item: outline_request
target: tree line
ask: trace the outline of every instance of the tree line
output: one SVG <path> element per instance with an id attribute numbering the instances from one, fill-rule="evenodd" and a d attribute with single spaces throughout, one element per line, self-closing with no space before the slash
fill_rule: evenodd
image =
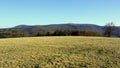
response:
<path id="1" fill-rule="evenodd" d="M 101 34 L 99 32 L 91 30 L 71 30 L 65 29 L 67 30 L 57 30 L 53 32 L 47 32 L 42 34 L 40 33 L 39 33 L 35 36 L 101 36 Z"/>
<path id="2" fill-rule="evenodd" d="M 115 23 L 107 23 L 103 28 L 103 32 L 101 33 L 94 30 L 88 30 L 90 29 L 85 30 L 81 29 L 73 30 L 69 28 L 59 29 L 58 29 L 51 31 L 43 31 L 45 30 L 41 31 L 43 30 L 39 31 L 40 30 L 33 32 L 28 31 L 30 32 L 27 31 L 29 30 L 21 29 L 8 29 L 0 31 L 0 38 L 6 38 L 21 37 L 29 37 L 44 36 L 100 36 L 113 37 L 115 32 L 116 28 L 114 24 Z"/>

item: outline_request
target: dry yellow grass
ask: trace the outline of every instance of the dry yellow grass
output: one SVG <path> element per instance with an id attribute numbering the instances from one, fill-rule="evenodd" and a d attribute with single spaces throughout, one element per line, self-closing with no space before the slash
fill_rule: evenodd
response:
<path id="1" fill-rule="evenodd" d="M 0 39 L 0 68 L 120 68 L 120 39 L 118 38 L 112 38 L 94 37 L 80 37 L 76 36 L 72 37 L 73 36 L 64 37 L 60 36 L 62 37 L 40 37 L 22 38 L 14 38 L 4 39 Z"/>

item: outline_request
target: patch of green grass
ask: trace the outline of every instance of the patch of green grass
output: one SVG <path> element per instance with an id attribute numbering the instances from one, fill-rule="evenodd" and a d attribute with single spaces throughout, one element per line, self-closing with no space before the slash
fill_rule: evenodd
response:
<path id="1" fill-rule="evenodd" d="M 41 37 L 23 38 L 14 38 L 4 39 L 0 39 L 0 68 L 120 68 L 120 39 L 118 38 L 112 38 L 94 37 L 80 37 L 76 36 L 72 37 L 73 36 L 64 37 L 60 36 L 62 37 Z"/>

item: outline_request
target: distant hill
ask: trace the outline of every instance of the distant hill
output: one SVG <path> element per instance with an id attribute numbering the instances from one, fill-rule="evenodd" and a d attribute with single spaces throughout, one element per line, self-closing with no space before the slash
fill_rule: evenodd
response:
<path id="1" fill-rule="evenodd" d="M 32 25 L 34 26 L 28 25 L 19 25 L 12 28 L 4 29 L 0 29 L 0 33 L 12 32 L 16 32 L 29 34 L 36 35 L 38 33 L 40 33 L 43 32 L 41 33 L 50 32 L 48 31 L 52 32 L 56 30 L 63 29 L 80 30 L 78 29 L 83 30 L 91 30 L 96 31 L 100 33 L 104 32 L 103 31 L 103 26 L 96 25 L 92 24 L 52 24 L 50 25 Z M 115 33 L 116 36 L 119 37 L 120 37 L 120 27 L 118 27 L 117 31 Z"/>
<path id="2" fill-rule="evenodd" d="M 87 29 L 95 30 L 102 31 L 103 26 L 96 25 L 92 24 L 53 24 L 49 25 L 37 25 L 33 26 L 25 25 L 19 25 L 12 28 L 20 28 L 24 29 L 28 28 L 32 29 L 30 28 L 42 28 L 47 29 L 47 28 L 51 29 L 55 29 L 68 28 L 73 29 L 71 30 L 81 29 L 86 30 L 84 29 L 88 30 Z"/>
<path id="3" fill-rule="evenodd" d="M 78 29 L 85 30 L 92 30 L 102 33 L 102 29 L 103 27 L 98 25 L 90 24 L 52 24 L 50 25 L 37 25 L 33 26 L 25 25 L 20 25 L 13 27 L 13 29 L 17 28 L 18 29 L 24 29 L 31 33 L 35 33 L 34 34 L 38 33 L 38 31 L 44 32 L 49 31 L 54 31 L 60 29 L 64 29 L 68 28 L 72 30 L 80 30 Z"/>
<path id="4" fill-rule="evenodd" d="M 32 28 L 32 26 L 26 25 L 19 25 L 17 26 L 13 27 L 15 28 Z"/>

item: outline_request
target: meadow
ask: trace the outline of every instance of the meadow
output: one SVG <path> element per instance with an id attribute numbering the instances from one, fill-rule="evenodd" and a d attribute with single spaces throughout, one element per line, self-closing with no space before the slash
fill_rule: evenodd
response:
<path id="1" fill-rule="evenodd" d="M 120 40 L 119 38 L 115 38 L 97 37 L 90 37 L 74 36 L 70 36 L 62 37 L 64 36 L 57 37 L 57 36 L 55 37 L 34 37 L 18 38 L 14 38 L 0 39 L 0 68 L 120 68 Z"/>

